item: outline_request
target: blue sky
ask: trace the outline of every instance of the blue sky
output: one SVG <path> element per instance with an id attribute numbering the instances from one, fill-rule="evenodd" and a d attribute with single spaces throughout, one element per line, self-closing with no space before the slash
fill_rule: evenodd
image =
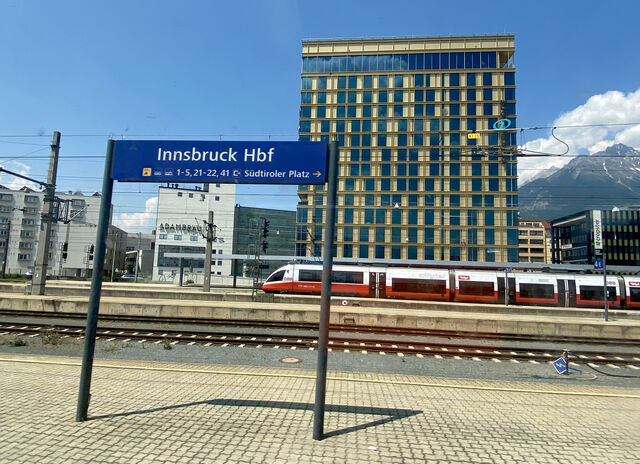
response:
<path id="1" fill-rule="evenodd" d="M 100 192 L 104 153 L 108 136 L 136 138 L 240 139 L 249 134 L 254 139 L 292 140 L 296 138 L 300 84 L 301 40 L 312 38 L 393 37 L 467 34 L 516 33 L 517 118 L 520 127 L 604 121 L 639 122 L 640 74 L 640 4 L 637 0 L 593 1 L 482 2 L 386 1 L 246 1 L 230 2 L 196 1 L 181 2 L 155 1 L 2 1 L 0 20 L 0 163 L 6 168 L 45 180 L 52 131 L 62 132 L 58 185 L 60 191 L 79 190 L 85 193 Z M 115 184 L 115 215 L 129 232 L 152 229 L 156 184 Z M 243 205 L 295 209 L 295 187 L 239 186 L 236 202 Z M 622 141 L 640 148 L 640 130 L 567 134 L 575 153 L 592 152 L 601 140 Z M 531 132 L 526 135 L 531 147 L 553 149 L 547 132 Z M 2 175 L 0 184 L 17 186 L 14 180 Z M 530 164 L 529 174 L 542 167 L 538 164 Z"/>

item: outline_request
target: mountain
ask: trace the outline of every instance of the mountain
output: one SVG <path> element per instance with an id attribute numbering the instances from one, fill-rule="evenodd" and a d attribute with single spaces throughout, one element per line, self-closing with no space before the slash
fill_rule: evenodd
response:
<path id="1" fill-rule="evenodd" d="M 519 200 L 520 218 L 526 218 L 547 220 L 554 219 L 583 210 L 594 209 L 605 209 L 640 204 L 640 152 L 623 144 L 616 144 L 600 152 L 575 158 L 566 165 L 547 177 L 533 180 L 519 188 Z"/>

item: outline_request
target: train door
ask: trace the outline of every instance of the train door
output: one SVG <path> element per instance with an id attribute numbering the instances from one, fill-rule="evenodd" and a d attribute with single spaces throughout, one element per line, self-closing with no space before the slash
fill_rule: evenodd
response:
<path id="1" fill-rule="evenodd" d="M 508 300 L 506 300 L 507 304 L 511 304 L 515 303 L 516 299 L 516 284 L 515 277 L 508 277 L 507 281 L 508 283 Z M 499 303 L 505 303 L 505 277 L 497 276 L 498 302 Z"/>
<path id="2" fill-rule="evenodd" d="M 369 272 L 369 297 L 374 298 L 386 298 L 387 294 L 387 274 L 383 272 Z"/>
<path id="3" fill-rule="evenodd" d="M 562 307 L 575 307 L 576 303 L 576 292 L 575 281 L 571 278 L 561 277 L 557 277 L 558 291 L 558 305 Z"/>
<path id="4" fill-rule="evenodd" d="M 500 302 L 504 302 L 505 296 L 505 278 L 503 277 L 498 276 L 497 279 L 498 297 L 498 301 Z"/>
<path id="5" fill-rule="evenodd" d="M 576 307 L 577 301 L 576 284 L 574 279 L 570 279 L 568 280 L 567 281 L 567 292 L 568 306 L 571 307 Z"/>
<path id="6" fill-rule="evenodd" d="M 386 298 L 386 273 L 382 272 L 369 272 L 369 297 L 376 298 Z"/>
<path id="7" fill-rule="evenodd" d="M 508 277 L 508 304 L 512 304 L 516 302 L 516 281 L 515 277 Z"/>
<path id="8" fill-rule="evenodd" d="M 568 305 L 568 292 L 566 286 L 566 281 L 562 279 L 557 279 L 558 293 L 558 306 L 565 307 L 569 306 Z"/>

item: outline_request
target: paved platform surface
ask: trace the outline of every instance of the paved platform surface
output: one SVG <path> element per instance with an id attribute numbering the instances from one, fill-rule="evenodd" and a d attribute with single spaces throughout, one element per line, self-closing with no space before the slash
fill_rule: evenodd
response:
<path id="1" fill-rule="evenodd" d="M 488 463 L 499 462 L 640 463 L 640 390 L 577 383 L 572 386 L 522 382 L 495 382 L 362 373 L 330 372 L 327 388 L 326 439 L 314 442 L 312 436 L 315 372 L 296 369 L 108 360 L 95 360 L 89 422 L 74 422 L 81 362 L 76 358 L 0 353 L 0 462 L 15 463 L 123 463 L 162 462 L 185 463 L 419 463 L 442 462 Z"/>

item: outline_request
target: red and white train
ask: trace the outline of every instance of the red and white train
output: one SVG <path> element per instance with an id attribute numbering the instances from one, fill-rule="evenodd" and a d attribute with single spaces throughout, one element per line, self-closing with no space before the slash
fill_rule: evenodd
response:
<path id="1" fill-rule="evenodd" d="M 500 271 L 388 267 L 337 265 L 332 270 L 331 294 L 363 297 L 413 299 L 481 303 L 536 305 L 575 307 L 603 307 L 604 277 L 596 275 L 512 272 L 507 274 L 507 285 L 505 285 L 505 273 Z M 289 263 L 269 275 L 262 287 L 266 293 L 321 294 L 322 265 Z M 614 308 L 640 309 L 640 276 L 607 276 L 607 289 L 609 307 Z M 505 301 L 505 287 L 508 291 Z"/>

